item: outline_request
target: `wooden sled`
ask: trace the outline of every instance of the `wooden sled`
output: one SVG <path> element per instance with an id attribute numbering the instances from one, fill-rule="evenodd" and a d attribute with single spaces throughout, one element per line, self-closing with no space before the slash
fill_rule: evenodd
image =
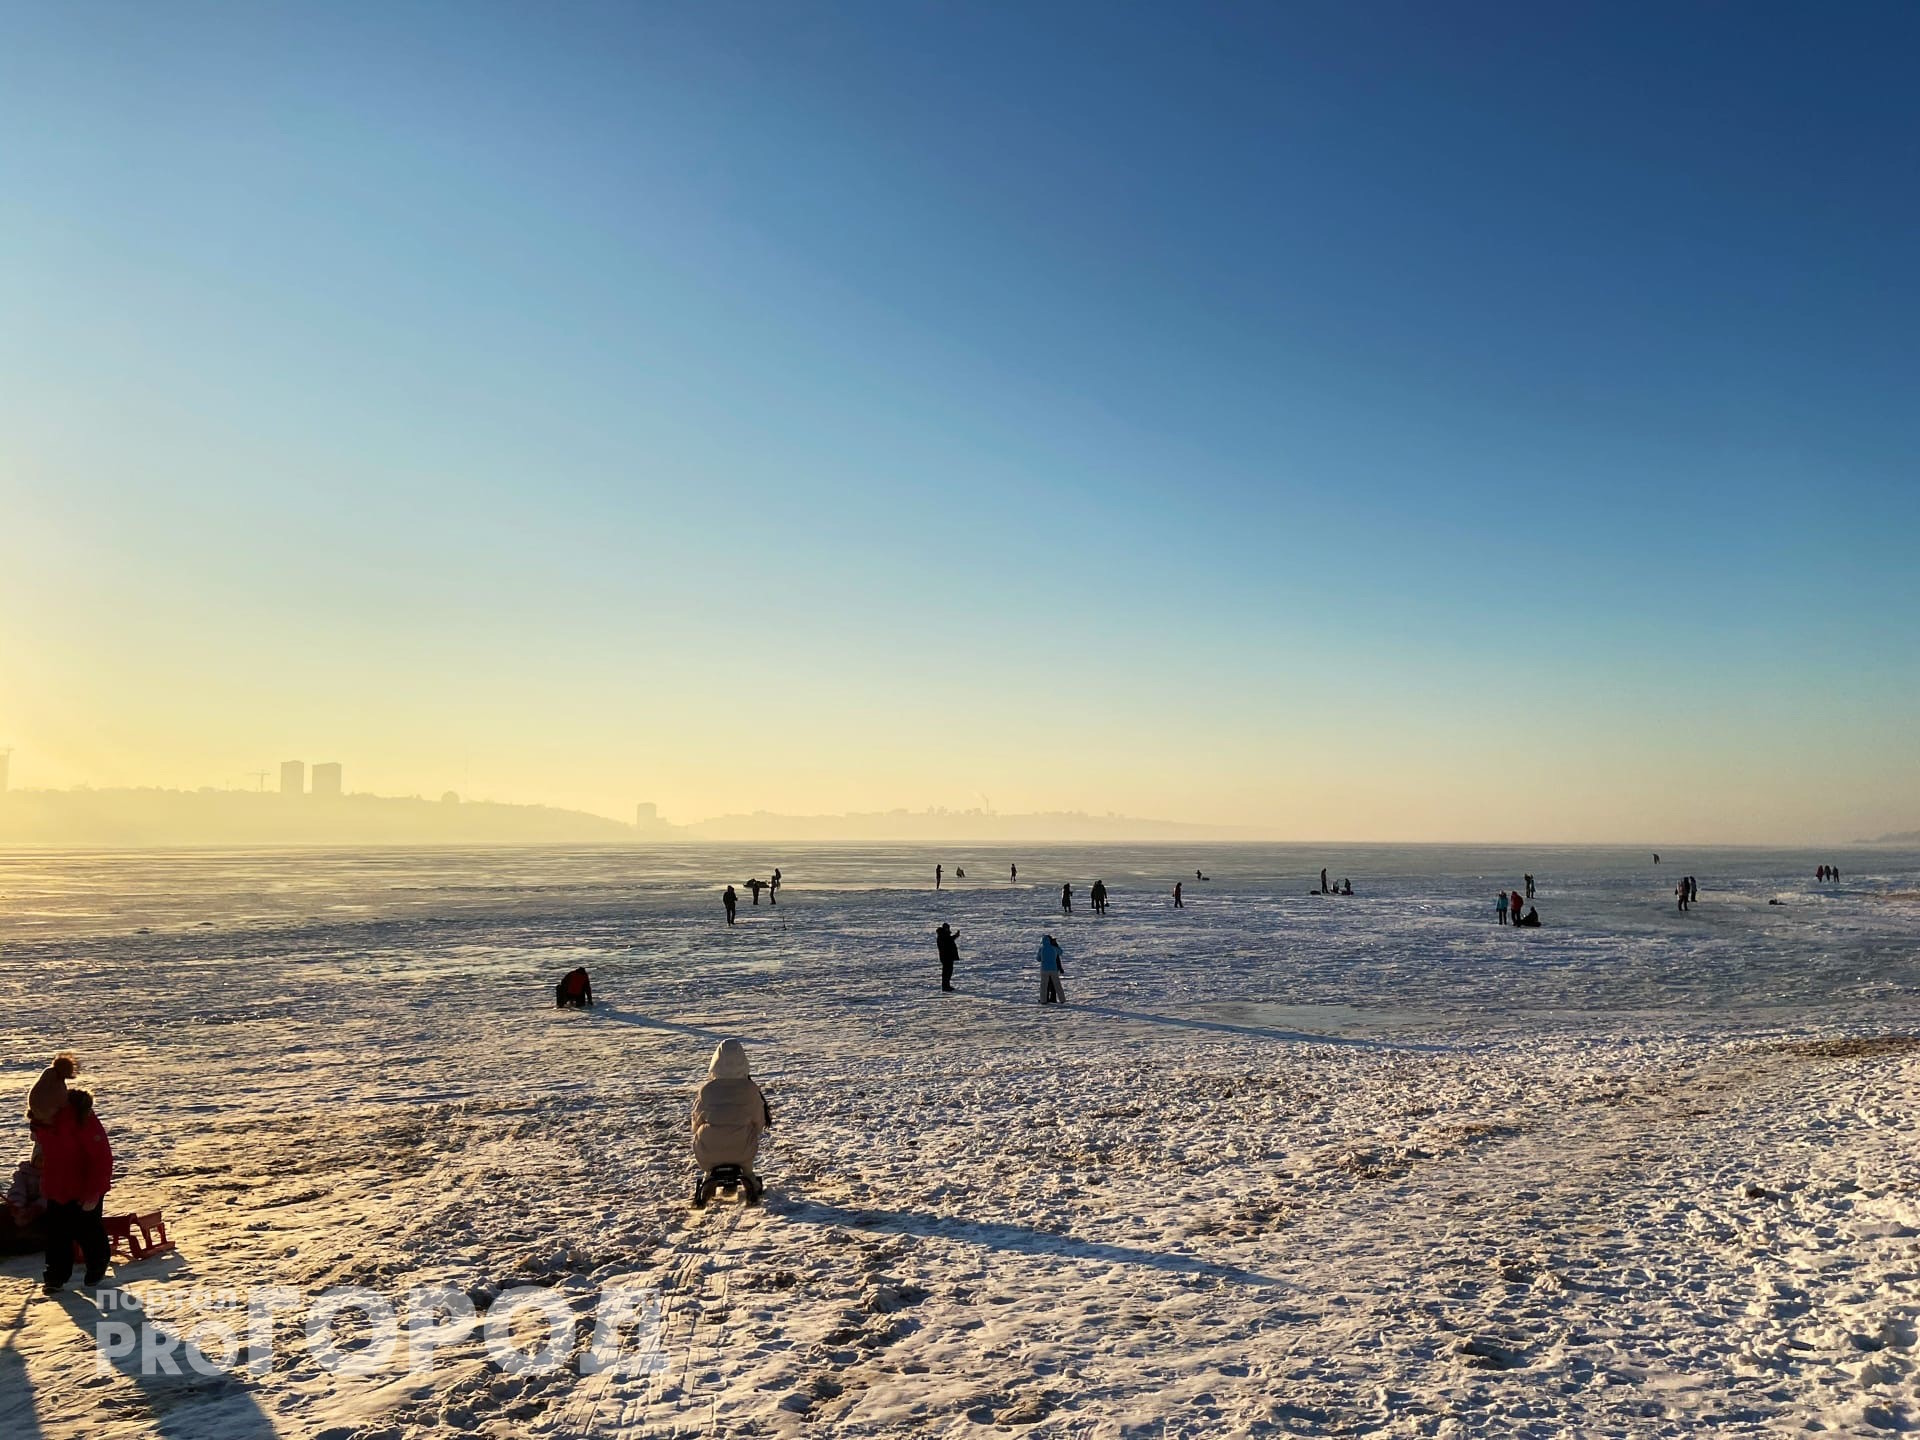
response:
<path id="1" fill-rule="evenodd" d="M 156 1212 L 105 1217 L 103 1223 L 108 1237 L 111 1257 L 126 1264 L 161 1253 L 176 1250 L 175 1245 L 168 1236 L 162 1212 Z M 74 1246 L 76 1260 L 85 1260 L 78 1244 Z"/>

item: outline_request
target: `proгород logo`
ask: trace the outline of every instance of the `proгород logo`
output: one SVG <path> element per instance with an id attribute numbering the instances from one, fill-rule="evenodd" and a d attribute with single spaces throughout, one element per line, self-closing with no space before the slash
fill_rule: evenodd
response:
<path id="1" fill-rule="evenodd" d="M 430 1374 L 441 1351 L 469 1342 L 477 1330 L 489 1361 L 505 1374 L 532 1375 L 572 1368 L 582 1375 L 612 1371 L 626 1376 L 664 1371 L 659 1300 L 652 1286 L 603 1288 L 585 1315 L 574 1301 L 548 1288 L 528 1287 L 502 1291 L 481 1314 L 472 1295 L 450 1286 L 413 1288 L 395 1300 L 365 1287 L 334 1287 L 309 1297 L 290 1287 L 143 1293 L 131 1287 L 99 1291 L 100 1317 L 96 1325 L 97 1367 L 153 1375 L 248 1373 L 261 1377 L 271 1372 L 275 1355 L 295 1345 L 328 1371 L 347 1375 Z"/>

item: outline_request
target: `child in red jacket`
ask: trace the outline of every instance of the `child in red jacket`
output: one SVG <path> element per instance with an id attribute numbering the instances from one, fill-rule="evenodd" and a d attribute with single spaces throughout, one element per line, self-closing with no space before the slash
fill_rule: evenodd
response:
<path id="1" fill-rule="evenodd" d="M 46 1204 L 46 1264 L 44 1292 L 55 1295 L 72 1276 L 74 1244 L 78 1243 L 86 1259 L 85 1284 L 96 1287 L 105 1276 L 111 1252 L 102 1217 L 102 1203 L 112 1183 L 113 1157 L 108 1137 L 94 1110 L 90 1092 L 71 1089 L 65 1108 L 39 1134 L 43 1146 L 42 1191 Z"/>

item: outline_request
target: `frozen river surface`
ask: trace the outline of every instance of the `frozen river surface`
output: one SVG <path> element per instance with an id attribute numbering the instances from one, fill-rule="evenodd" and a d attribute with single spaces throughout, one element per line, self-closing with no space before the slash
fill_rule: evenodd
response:
<path id="1" fill-rule="evenodd" d="M 19 1097 L 55 1049 L 78 1050 L 121 1160 L 110 1210 L 165 1206 L 181 1255 L 122 1268 L 119 1281 L 179 1310 L 212 1291 L 546 1287 L 583 1313 L 620 1285 L 660 1297 L 662 1370 L 508 1376 L 471 1344 L 450 1346 L 430 1376 L 337 1374 L 289 1336 L 266 1374 L 147 1375 L 125 1362 L 96 1375 L 93 1294 L 41 1299 L 30 1258 L 4 1267 L 0 1435 L 51 1436 L 830 1435 L 1649 1434 L 1896 1430 L 1916 1426 L 1915 1053 L 1899 1038 L 1920 1014 L 1920 854 L 1638 851 L 1216 847 L 924 852 L 866 848 L 18 854 L 0 856 L 0 1054 Z M 763 1210 L 688 1211 L 687 1106 L 709 1050 L 722 1035 L 742 1036 L 776 1108 Z M 1033 952 L 1044 930 L 1066 949 L 1068 1007 L 1039 1009 Z M 1496 927 L 1492 895 L 1535 874 L 1542 930 Z M 601 1005 L 586 1016 L 554 1011 L 550 987 L 573 964 L 589 967 Z M 959 993 L 941 994 L 930 931 L 944 919 L 960 932 Z M 782 867 L 781 904 L 753 906 L 742 882 Z M 740 924 L 724 925 L 718 888 L 741 886 Z M 1310 896 L 1323 864 L 1355 897 Z M 1672 884 L 1698 876 L 1698 908 L 1677 912 Z M 1095 878 L 1113 892 L 1108 916 L 1086 913 Z"/>

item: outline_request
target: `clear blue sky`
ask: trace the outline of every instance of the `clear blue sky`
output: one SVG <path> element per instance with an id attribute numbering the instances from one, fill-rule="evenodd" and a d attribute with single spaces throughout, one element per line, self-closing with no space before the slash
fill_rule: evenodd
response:
<path id="1" fill-rule="evenodd" d="M 1802 839 L 1920 825 L 1920 484 L 1920 10 L 1911 6 L 889 5 L 10 5 L 0 61 L 1 742 L 17 745 L 16 783 L 219 783 L 288 755 L 343 759 L 369 789 L 456 789 L 619 812 L 644 797 L 676 815 L 936 804 L 1115 810 L 1255 825 L 1297 837 Z"/>

